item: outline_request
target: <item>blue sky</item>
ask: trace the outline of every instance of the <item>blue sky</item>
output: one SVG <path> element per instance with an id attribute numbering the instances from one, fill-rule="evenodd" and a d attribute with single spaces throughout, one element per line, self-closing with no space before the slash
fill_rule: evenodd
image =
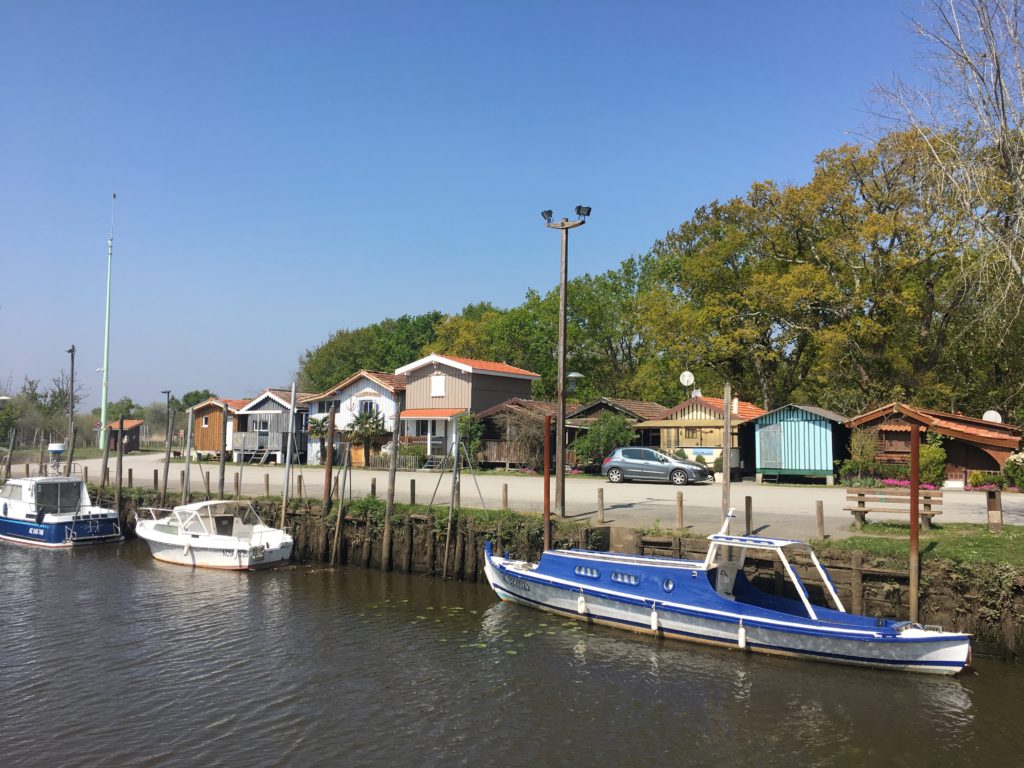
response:
<path id="1" fill-rule="evenodd" d="M 558 234 L 544 227 L 539 210 L 569 216 L 578 202 L 593 207 L 592 219 L 570 237 L 570 275 L 603 272 L 649 247 L 706 202 L 743 194 L 753 181 L 805 182 L 820 150 L 857 139 L 873 84 L 912 74 L 918 49 L 906 26 L 921 0 L 860 0 L 856 2 L 488 2 L 11 2 L 0 4 L 0 203 L 2 290 L 0 297 L 0 380 L 50 379 L 69 366 L 65 349 L 74 342 L 90 408 L 99 403 L 110 195 L 116 191 L 110 379 L 110 399 L 161 400 L 160 390 L 208 389 L 237 398 L 290 382 L 302 351 L 320 344 L 335 330 L 434 309 L 452 313 L 477 300 L 514 307 L 531 287 L 546 291 L 558 282 Z"/>

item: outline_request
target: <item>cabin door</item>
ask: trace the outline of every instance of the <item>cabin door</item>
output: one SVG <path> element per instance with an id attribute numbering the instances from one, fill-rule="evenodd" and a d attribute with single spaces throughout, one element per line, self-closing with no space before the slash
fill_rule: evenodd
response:
<path id="1" fill-rule="evenodd" d="M 759 442 L 760 460 L 758 464 L 759 469 L 782 469 L 782 424 L 770 424 L 762 426 L 759 430 Z"/>

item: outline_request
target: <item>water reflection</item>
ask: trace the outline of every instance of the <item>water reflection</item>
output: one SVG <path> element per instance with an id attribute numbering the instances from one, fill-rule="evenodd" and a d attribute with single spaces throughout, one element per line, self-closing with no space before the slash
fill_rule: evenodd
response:
<path id="1" fill-rule="evenodd" d="M 955 753 L 957 765 L 1016 764 L 1024 741 L 1006 714 L 1020 704 L 1024 675 L 1019 668 L 989 663 L 978 675 L 950 680 L 755 656 L 595 627 L 497 601 L 487 587 L 353 569 L 301 568 L 254 574 L 190 570 L 153 561 L 144 546 L 128 545 L 63 554 L 0 546 L 0 580 L 6 659 L 0 683 L 1 700 L 11 703 L 1 741 L 8 764 L 315 765 L 635 764 L 658 760 L 674 763 L 725 762 L 734 765 L 920 765 Z M 39 713 L 60 712 L 60 738 L 38 739 Z"/>

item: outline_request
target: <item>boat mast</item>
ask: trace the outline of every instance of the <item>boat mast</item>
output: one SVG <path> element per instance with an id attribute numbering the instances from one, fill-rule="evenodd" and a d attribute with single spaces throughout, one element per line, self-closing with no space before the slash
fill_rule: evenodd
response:
<path id="1" fill-rule="evenodd" d="M 107 441 L 107 414 L 109 371 L 109 345 L 110 323 L 111 283 L 112 249 L 114 225 L 114 211 L 116 200 L 116 193 L 112 193 L 111 216 L 111 225 L 110 236 L 108 240 L 108 257 L 106 291 L 106 303 L 103 364 L 102 371 L 101 414 L 101 442 L 105 445 Z"/>

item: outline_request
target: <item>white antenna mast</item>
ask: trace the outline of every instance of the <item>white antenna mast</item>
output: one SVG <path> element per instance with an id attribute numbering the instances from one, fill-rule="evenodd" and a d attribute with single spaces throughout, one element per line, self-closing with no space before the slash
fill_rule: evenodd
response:
<path id="1" fill-rule="evenodd" d="M 111 225 L 110 236 L 108 240 L 108 256 L 106 294 L 106 306 L 105 321 L 102 389 L 101 396 L 102 400 L 101 407 L 101 445 L 107 445 L 107 416 L 109 369 L 109 344 L 110 322 L 111 278 L 112 254 L 114 226 L 114 215 L 116 200 L 116 193 L 112 193 L 111 212 Z"/>

